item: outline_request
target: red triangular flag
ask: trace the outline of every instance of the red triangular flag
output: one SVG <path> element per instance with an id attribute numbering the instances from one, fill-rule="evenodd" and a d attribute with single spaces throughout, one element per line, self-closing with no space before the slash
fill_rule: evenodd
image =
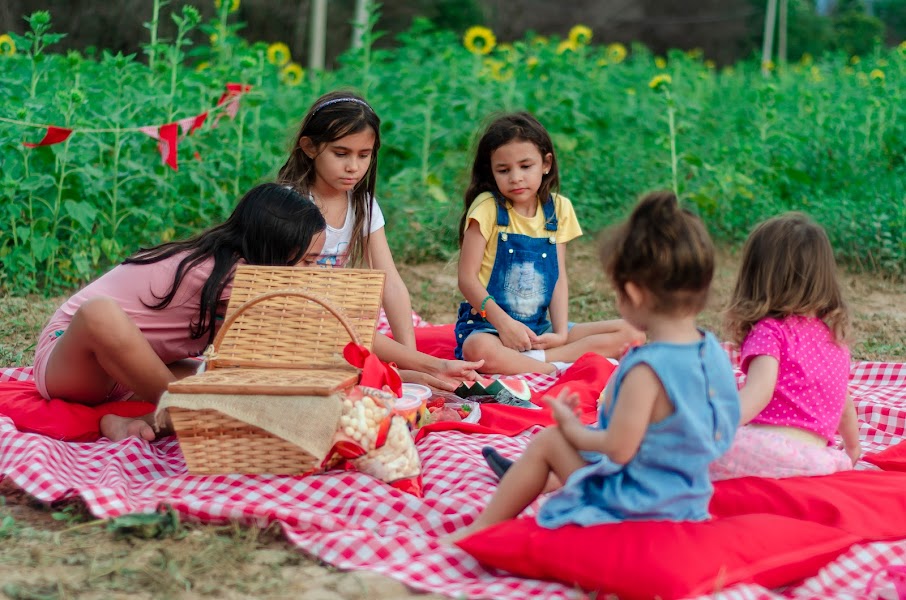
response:
<path id="1" fill-rule="evenodd" d="M 191 134 L 202 126 L 208 116 L 208 112 L 206 111 L 194 117 L 188 117 L 177 121 L 181 132 L 184 137 Z"/>
<path id="2" fill-rule="evenodd" d="M 23 142 L 24 146 L 31 148 L 56 144 L 65 141 L 71 134 L 73 130 L 53 126 L 49 126 L 45 135 L 40 142 L 36 143 Z"/>
<path id="3" fill-rule="evenodd" d="M 179 126 L 176 122 L 163 125 L 158 128 L 154 126 L 146 126 L 138 129 L 153 138 L 158 140 L 158 146 L 163 162 L 178 172 L 177 153 Z"/>

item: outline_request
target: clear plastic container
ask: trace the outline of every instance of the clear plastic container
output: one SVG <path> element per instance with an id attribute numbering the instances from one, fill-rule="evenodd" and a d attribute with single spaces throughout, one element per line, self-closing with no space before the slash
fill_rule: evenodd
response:
<path id="1" fill-rule="evenodd" d="M 427 398 L 423 399 L 421 397 L 404 390 L 402 398 L 395 401 L 393 409 L 394 413 L 403 417 L 408 423 L 410 428 L 415 428 L 419 417 L 420 412 L 424 411 L 427 403 Z"/>

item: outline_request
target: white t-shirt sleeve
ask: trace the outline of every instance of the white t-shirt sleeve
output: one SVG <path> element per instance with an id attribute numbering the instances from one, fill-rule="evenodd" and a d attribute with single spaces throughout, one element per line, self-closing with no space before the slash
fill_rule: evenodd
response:
<path id="1" fill-rule="evenodd" d="M 385 226 L 385 219 L 376 198 L 372 200 L 371 209 L 372 207 L 371 219 L 371 227 L 369 233 L 373 233 Z"/>

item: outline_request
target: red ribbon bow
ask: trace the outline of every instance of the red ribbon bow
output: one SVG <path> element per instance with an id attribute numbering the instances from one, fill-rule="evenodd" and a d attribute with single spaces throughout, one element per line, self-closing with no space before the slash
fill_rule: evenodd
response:
<path id="1" fill-rule="evenodd" d="M 350 341 L 344 349 L 343 354 L 348 363 L 355 367 L 362 369 L 359 385 L 381 389 L 388 389 L 399 398 L 402 393 L 402 380 L 394 364 L 385 363 L 363 346 Z"/>

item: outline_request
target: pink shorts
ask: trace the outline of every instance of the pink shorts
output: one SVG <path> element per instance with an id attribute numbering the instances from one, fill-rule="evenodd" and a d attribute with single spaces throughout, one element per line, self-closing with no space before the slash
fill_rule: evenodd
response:
<path id="1" fill-rule="evenodd" d="M 46 372 L 47 364 L 58 339 L 65 333 L 65 325 L 51 323 L 42 332 L 37 343 L 33 368 L 33 375 L 36 387 L 42 397 L 48 400 L 51 399 L 46 386 Z M 131 390 L 117 382 L 104 399 L 100 399 L 97 403 L 118 401 L 128 399 L 134 394 Z"/>
<path id="2" fill-rule="evenodd" d="M 830 446 L 822 447 L 788 437 L 780 433 L 756 427 L 745 426 L 738 429 L 731 448 L 721 457 L 710 465 L 710 476 L 713 481 L 749 476 L 772 478 L 825 475 L 853 469 L 852 461 L 844 451 Z"/>

